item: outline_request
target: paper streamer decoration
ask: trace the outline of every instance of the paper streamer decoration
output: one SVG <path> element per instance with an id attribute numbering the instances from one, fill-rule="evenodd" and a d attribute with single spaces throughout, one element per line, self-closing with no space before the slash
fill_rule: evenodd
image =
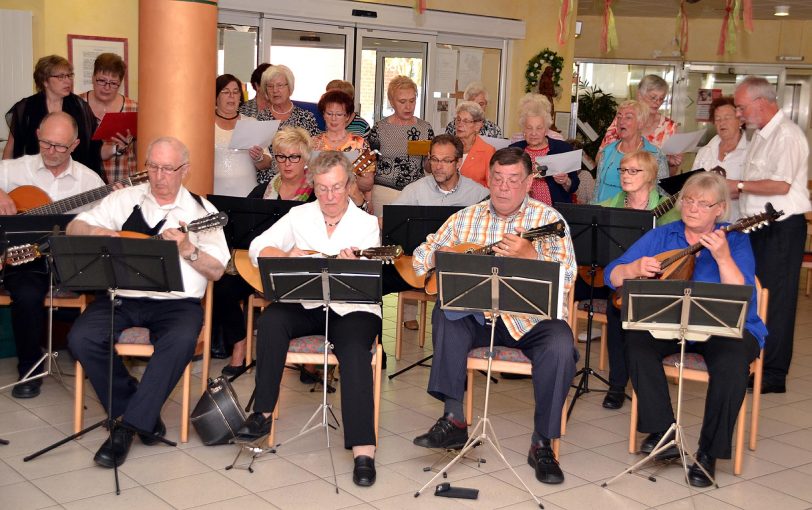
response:
<path id="1" fill-rule="evenodd" d="M 604 9 L 602 33 L 601 48 L 602 53 L 607 53 L 618 47 L 618 41 L 615 20 L 611 6 L 613 0 L 604 0 Z"/>
<path id="2" fill-rule="evenodd" d="M 680 51 L 683 56 L 687 53 L 688 47 L 688 40 L 689 36 L 688 29 L 688 19 L 685 7 L 685 0 L 681 0 L 678 15 L 676 21 L 675 38 L 678 43 Z"/>
<path id="3" fill-rule="evenodd" d="M 557 34 L 559 47 L 565 45 L 567 41 L 567 29 L 569 25 L 568 20 L 569 16 L 573 9 L 572 0 L 560 0 L 561 5 L 558 23 Z"/>
<path id="4" fill-rule="evenodd" d="M 423 14 L 426 10 L 426 6 L 427 0 L 415 0 L 414 3 L 414 8 L 419 14 Z"/>

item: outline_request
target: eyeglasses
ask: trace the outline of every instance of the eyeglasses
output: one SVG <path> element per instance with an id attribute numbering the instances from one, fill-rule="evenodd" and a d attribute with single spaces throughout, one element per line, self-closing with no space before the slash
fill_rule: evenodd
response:
<path id="1" fill-rule="evenodd" d="M 94 79 L 95 83 L 100 87 L 105 88 L 111 87 L 109 88 L 117 89 L 121 84 L 120 82 L 116 81 L 112 81 L 104 79 Z"/>
<path id="2" fill-rule="evenodd" d="M 459 160 L 457 158 L 451 159 L 440 159 L 435 157 L 431 157 L 430 156 L 429 161 L 431 165 L 439 166 L 441 164 L 445 165 L 449 165 L 453 164 Z"/>
<path id="3" fill-rule="evenodd" d="M 752 104 L 760 99 L 762 99 L 761 97 L 757 97 L 749 102 L 749 103 L 742 105 L 736 105 L 734 109 L 738 112 L 742 112 L 748 107 Z"/>
<path id="4" fill-rule="evenodd" d="M 279 90 L 288 87 L 287 83 L 280 84 L 268 83 L 266 86 L 267 89 L 274 90 Z"/>
<path id="5" fill-rule="evenodd" d="M 506 178 L 496 172 L 491 175 L 491 182 L 494 186 L 499 187 L 506 185 L 511 189 L 515 189 L 519 188 L 528 176 L 521 178 L 514 176 Z"/>
<path id="6" fill-rule="evenodd" d="M 314 191 L 318 194 L 323 195 L 327 195 L 331 193 L 337 195 L 346 192 L 348 183 L 344 183 L 342 184 L 337 184 L 330 187 L 320 185 L 314 186 Z"/>
<path id="7" fill-rule="evenodd" d="M 275 160 L 279 163 L 283 163 L 288 160 L 290 163 L 298 163 L 302 158 L 301 154 L 293 154 L 289 155 L 279 154 L 274 155 Z"/>
<path id="8" fill-rule="evenodd" d="M 704 211 L 708 211 L 721 202 L 722 201 L 718 201 L 714 203 L 709 203 L 706 201 L 696 201 L 692 199 L 681 198 L 680 200 L 683 206 L 684 207 L 691 208 L 696 207 L 700 210 Z"/>
<path id="9" fill-rule="evenodd" d="M 470 125 L 480 121 L 475 120 L 471 119 L 464 119 L 457 117 L 456 116 L 455 121 L 457 125 L 461 124 L 466 125 Z"/>
<path id="10" fill-rule="evenodd" d="M 52 148 L 59 153 L 64 153 L 68 151 L 73 142 L 69 145 L 58 144 L 43 140 L 40 140 L 39 143 L 41 150 L 49 150 Z"/>
<path id="11" fill-rule="evenodd" d="M 54 78 L 60 80 L 72 80 L 76 74 L 72 73 L 62 73 L 60 74 L 50 75 L 51 78 Z"/>
<path id="12" fill-rule="evenodd" d="M 237 90 L 233 90 L 223 89 L 219 93 L 222 94 L 230 96 L 239 96 L 241 95 L 241 91 Z"/>
<path id="13" fill-rule="evenodd" d="M 146 170 L 152 173 L 156 173 L 161 172 L 167 174 L 176 172 L 188 164 L 188 162 L 185 162 L 178 166 L 174 167 L 167 165 L 159 165 L 151 161 L 147 161 L 144 166 Z"/>
<path id="14" fill-rule="evenodd" d="M 650 94 L 644 97 L 649 101 L 649 102 L 657 104 L 662 104 L 665 100 L 665 95 L 659 96 L 661 95 L 652 94 Z"/>
<path id="15" fill-rule="evenodd" d="M 731 121 L 732 120 L 739 120 L 734 116 L 729 115 L 727 116 L 719 117 L 715 117 L 714 120 L 715 123 Z"/>
<path id="16" fill-rule="evenodd" d="M 620 173 L 625 174 L 623 173 L 627 173 L 632 176 L 644 171 L 642 169 L 632 168 L 623 167 L 619 167 L 618 169 Z"/>
<path id="17" fill-rule="evenodd" d="M 341 112 L 326 112 L 323 114 L 325 117 L 336 118 L 342 118 L 346 116 L 348 114 Z"/>

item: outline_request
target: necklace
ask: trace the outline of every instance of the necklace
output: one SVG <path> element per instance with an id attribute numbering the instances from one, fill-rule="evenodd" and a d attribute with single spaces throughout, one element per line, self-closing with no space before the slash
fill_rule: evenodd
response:
<path id="1" fill-rule="evenodd" d="M 337 226 L 340 222 L 342 218 L 337 219 L 334 223 L 329 223 L 326 219 L 324 222 L 326 226 L 331 228 Z"/>
<path id="2" fill-rule="evenodd" d="M 278 115 L 284 116 L 290 113 L 294 107 L 294 104 L 293 106 L 292 102 L 290 107 L 287 111 L 283 112 L 278 111 L 275 109 L 273 104 L 270 104 L 270 108 L 272 112 Z"/>
<path id="3" fill-rule="evenodd" d="M 222 119 L 227 120 L 233 120 L 238 118 L 240 114 L 239 113 L 239 112 L 234 115 L 235 116 L 230 117 L 226 117 L 222 115 L 216 110 L 215 111 L 216 116 Z"/>
<path id="4" fill-rule="evenodd" d="M 632 204 L 629 197 L 629 193 L 628 195 L 627 193 L 624 199 L 624 208 L 631 209 L 638 209 L 642 210 L 645 209 L 648 204 L 648 201 L 642 202 L 639 204 L 643 206 L 641 207 L 636 207 L 636 204 Z"/>

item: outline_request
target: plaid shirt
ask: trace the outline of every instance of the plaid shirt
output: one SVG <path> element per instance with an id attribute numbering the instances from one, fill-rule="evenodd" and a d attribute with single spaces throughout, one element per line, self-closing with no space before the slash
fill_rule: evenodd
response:
<path id="1" fill-rule="evenodd" d="M 413 266 L 417 274 L 424 274 L 433 266 L 433 253 L 440 247 L 471 243 L 482 246 L 490 245 L 501 240 L 506 233 L 515 233 L 518 226 L 528 230 L 556 222 L 563 219 L 555 209 L 528 197 L 516 213 L 506 218 L 499 217 L 492 208 L 489 200 L 473 205 L 454 214 L 444 223 L 436 233 L 430 235 L 413 253 Z M 576 272 L 576 264 L 574 250 L 567 225 L 565 237 L 553 236 L 539 239 L 533 242 L 539 260 L 559 262 L 563 265 L 565 278 L 565 295 L 572 287 Z M 524 317 L 501 313 L 504 322 L 512 337 L 518 340 L 541 320 L 537 317 Z M 567 318 L 566 303 L 562 303 L 563 309 L 562 317 Z M 426 263 L 432 261 L 431 266 Z"/>

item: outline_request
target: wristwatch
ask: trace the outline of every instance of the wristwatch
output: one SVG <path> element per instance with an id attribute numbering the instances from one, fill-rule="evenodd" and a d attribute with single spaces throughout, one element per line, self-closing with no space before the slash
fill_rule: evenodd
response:
<path id="1" fill-rule="evenodd" d="M 190 261 L 190 262 L 194 262 L 199 259 L 199 254 L 200 252 L 199 247 L 195 246 L 194 250 L 188 257 L 184 257 L 184 259 Z"/>
<path id="2" fill-rule="evenodd" d="M 744 189 L 744 183 L 743 181 L 739 181 L 737 184 L 737 188 L 739 192 L 742 192 Z"/>

